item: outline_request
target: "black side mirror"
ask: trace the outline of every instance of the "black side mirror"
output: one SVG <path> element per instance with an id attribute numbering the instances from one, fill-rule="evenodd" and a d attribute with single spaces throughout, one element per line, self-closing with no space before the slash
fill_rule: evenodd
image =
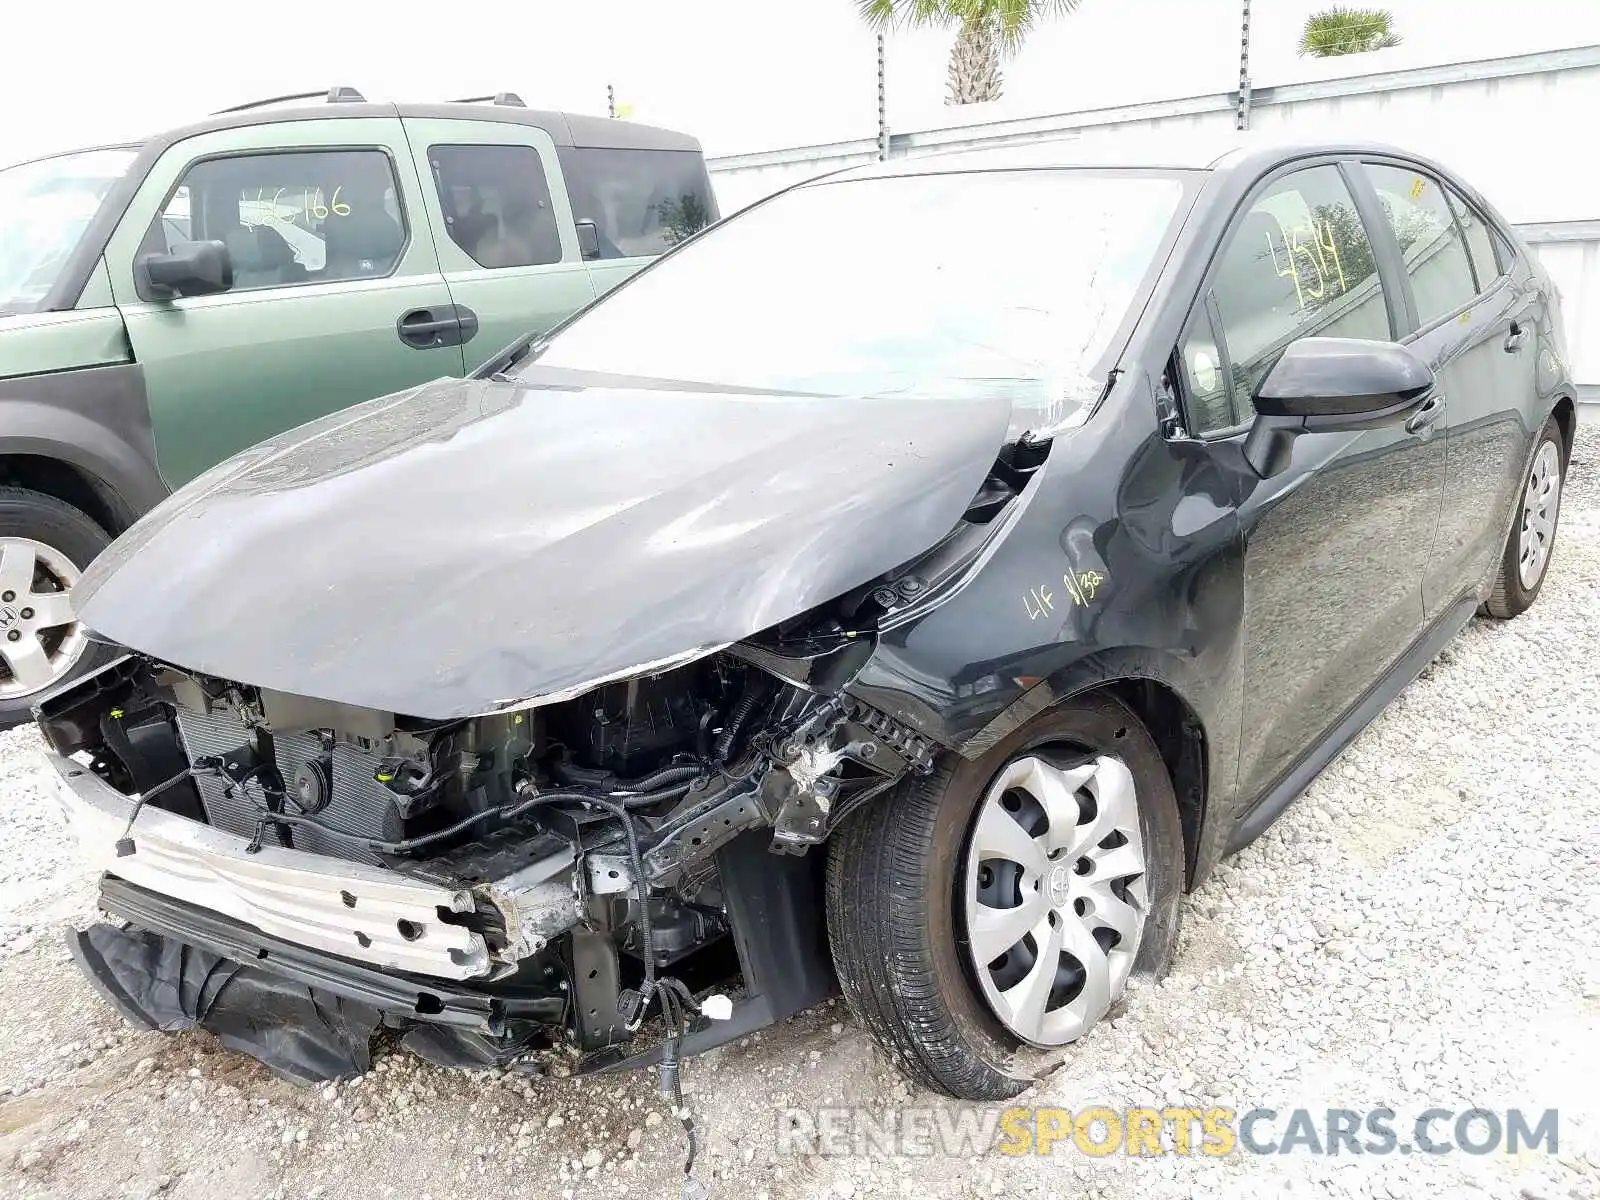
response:
<path id="1" fill-rule="evenodd" d="M 1291 343 L 1259 386 L 1253 399 L 1256 416 L 1244 443 L 1243 456 L 1260 477 L 1269 478 L 1287 468 L 1294 439 L 1304 433 L 1366 430 L 1405 423 L 1408 429 L 1429 405 L 1443 408 L 1433 397 L 1435 381 L 1432 371 L 1407 348 L 1391 342 L 1354 339 L 1307 337 Z"/>
<path id="2" fill-rule="evenodd" d="M 598 226 L 594 220 L 582 219 L 575 222 L 578 242 L 582 259 L 586 261 L 599 259 L 601 255 Z"/>
<path id="3" fill-rule="evenodd" d="M 167 252 L 146 254 L 138 263 L 138 269 L 150 291 L 159 296 L 195 296 L 225 292 L 233 286 L 234 279 L 230 253 L 223 241 L 182 241 L 173 243 Z"/>

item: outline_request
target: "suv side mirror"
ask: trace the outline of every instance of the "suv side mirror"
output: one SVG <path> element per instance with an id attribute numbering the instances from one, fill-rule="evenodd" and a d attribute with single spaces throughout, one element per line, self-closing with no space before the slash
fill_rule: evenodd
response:
<path id="1" fill-rule="evenodd" d="M 586 261 L 599 259 L 601 255 L 597 222 L 591 219 L 580 219 L 575 222 L 576 231 L 581 258 Z"/>
<path id="2" fill-rule="evenodd" d="M 147 254 L 138 261 L 138 270 L 153 293 L 163 296 L 193 296 L 225 292 L 233 286 L 234 279 L 230 253 L 224 241 L 175 241 L 167 252 Z"/>
<path id="3" fill-rule="evenodd" d="M 1407 348 L 1391 342 L 1341 338 L 1304 337 L 1290 344 L 1259 386 L 1253 399 L 1256 415 L 1242 449 L 1247 462 L 1263 480 L 1287 468 L 1294 439 L 1304 433 L 1364 430 L 1406 423 L 1408 430 L 1430 405 L 1435 411 L 1443 407 L 1433 396 L 1435 381 L 1432 371 Z M 1417 423 L 1416 433 L 1426 427 Z"/>

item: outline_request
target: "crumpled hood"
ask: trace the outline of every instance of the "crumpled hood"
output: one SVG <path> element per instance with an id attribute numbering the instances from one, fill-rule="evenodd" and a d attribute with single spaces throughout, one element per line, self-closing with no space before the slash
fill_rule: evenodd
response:
<path id="1" fill-rule="evenodd" d="M 954 527 L 1005 440 L 1011 406 L 1003 397 L 950 401 L 747 393 L 534 368 L 518 383 L 450 379 L 363 404 L 255 446 L 191 482 L 98 557 L 75 591 L 81 619 L 103 637 L 183 667 L 277 690 L 420 717 L 450 719 L 556 696 L 733 643 L 861 584 L 929 548 Z"/>

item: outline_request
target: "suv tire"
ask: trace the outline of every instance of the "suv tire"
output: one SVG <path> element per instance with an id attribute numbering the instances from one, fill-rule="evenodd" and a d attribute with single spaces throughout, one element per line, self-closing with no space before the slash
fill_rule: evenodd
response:
<path id="1" fill-rule="evenodd" d="M 40 626 L 24 601 L 30 592 L 9 578 L 0 587 L 0 631 L 0 648 L 0 731 L 31 719 L 31 704 L 46 690 L 113 657 L 115 648 L 86 639 L 77 650 L 68 639 L 83 636 L 78 626 Z M 111 541 L 107 532 L 77 508 L 46 494 L 13 487 L 0 487 L 0 577 L 4 577 L 7 548 L 35 556 L 34 580 L 48 590 L 49 582 L 76 578 Z M 16 678 L 4 655 L 7 646 L 21 645 L 30 636 L 53 660 L 51 677 L 41 685 L 21 694 L 6 694 Z"/>

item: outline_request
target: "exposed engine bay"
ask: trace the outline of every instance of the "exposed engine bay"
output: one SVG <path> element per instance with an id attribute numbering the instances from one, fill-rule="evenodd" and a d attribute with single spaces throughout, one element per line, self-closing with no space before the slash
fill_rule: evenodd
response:
<path id="1" fill-rule="evenodd" d="M 814 914 L 803 912 L 820 856 L 801 857 L 852 810 L 911 772 L 931 770 L 934 745 L 858 701 L 799 688 L 749 661 L 761 651 L 743 646 L 654 675 L 605 684 L 566 702 L 439 724 L 257 689 L 130 655 L 51 699 L 40 721 L 73 794 L 62 801 L 81 841 L 114 844 L 102 906 L 144 928 L 166 929 L 229 958 L 249 952 L 317 988 L 370 1004 L 392 1028 L 432 1025 L 412 1042 L 439 1061 L 501 1062 L 562 1038 L 591 1053 L 629 1040 L 656 999 L 667 1017 L 675 1010 L 661 992 L 668 974 L 703 984 L 741 973 L 747 1010 L 700 1035 L 710 1045 L 817 1001 L 831 986 Z M 358 964 L 394 975 L 381 986 L 366 979 Z"/>

